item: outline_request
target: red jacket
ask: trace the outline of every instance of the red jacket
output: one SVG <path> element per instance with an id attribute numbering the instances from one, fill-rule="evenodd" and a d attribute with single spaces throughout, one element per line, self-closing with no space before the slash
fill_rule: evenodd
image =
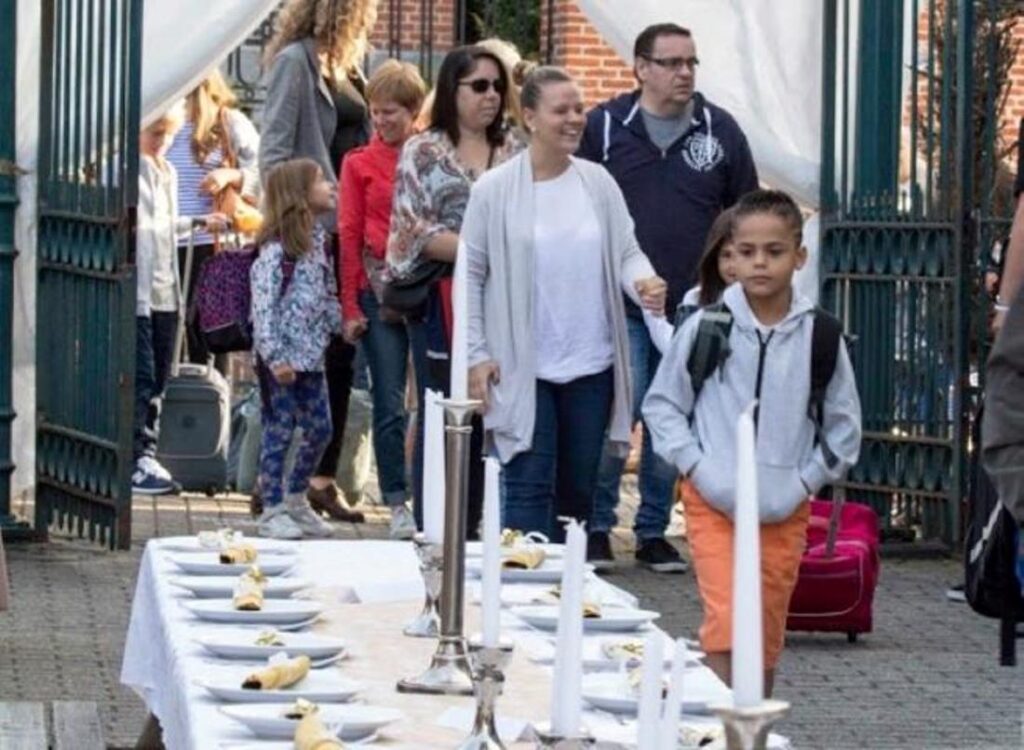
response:
<path id="1" fill-rule="evenodd" d="M 375 134 L 369 144 L 349 151 L 343 161 L 339 188 L 338 209 L 338 229 L 340 241 L 340 296 L 344 320 L 365 318 L 358 304 L 359 293 L 370 287 L 364 264 L 364 252 L 378 259 L 384 259 L 388 238 L 395 173 L 400 147 L 388 146 Z"/>

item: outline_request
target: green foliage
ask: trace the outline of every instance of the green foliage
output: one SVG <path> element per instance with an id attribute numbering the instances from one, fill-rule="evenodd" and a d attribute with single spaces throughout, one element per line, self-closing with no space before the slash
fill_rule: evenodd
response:
<path id="1" fill-rule="evenodd" d="M 466 0 L 467 21 L 467 44 L 491 37 L 497 37 L 515 44 L 524 58 L 537 59 L 540 52 L 540 36 L 541 4 L 540 0 Z"/>

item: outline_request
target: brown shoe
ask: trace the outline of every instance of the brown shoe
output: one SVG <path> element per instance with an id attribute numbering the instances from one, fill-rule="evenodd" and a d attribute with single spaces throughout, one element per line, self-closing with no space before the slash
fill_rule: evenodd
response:
<path id="1" fill-rule="evenodd" d="M 261 493 L 258 484 L 253 489 L 249 501 L 249 512 L 251 517 L 255 519 L 261 517 L 263 510 L 263 503 Z"/>
<path id="2" fill-rule="evenodd" d="M 318 513 L 326 514 L 330 519 L 350 523 L 365 523 L 365 517 L 362 512 L 351 510 L 340 500 L 337 488 L 332 484 L 322 489 L 309 488 L 307 492 L 307 498 L 313 510 Z"/>

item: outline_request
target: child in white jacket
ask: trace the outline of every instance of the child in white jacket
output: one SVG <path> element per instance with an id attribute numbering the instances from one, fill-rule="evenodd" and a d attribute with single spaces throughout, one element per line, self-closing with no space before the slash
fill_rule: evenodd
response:
<path id="1" fill-rule="evenodd" d="M 656 451 L 690 481 L 684 496 L 688 537 L 705 615 L 699 634 L 710 666 L 727 682 L 731 672 L 734 476 L 737 417 L 756 399 L 757 467 L 760 509 L 766 694 L 770 695 L 775 668 L 783 647 L 786 616 L 805 543 L 810 496 L 841 476 L 858 458 L 861 437 L 860 406 L 852 368 L 836 321 L 831 320 L 838 349 L 817 420 L 811 417 L 812 333 L 820 312 L 792 289 L 792 277 L 807 257 L 801 243 L 802 217 L 794 201 L 783 192 L 759 190 L 746 195 L 734 208 L 732 232 L 739 282 L 726 289 L 721 303 L 691 316 L 676 334 L 645 399 L 642 411 Z M 726 342 L 712 372 L 703 379 L 696 395 L 690 359 L 702 321 L 716 315 L 728 320 Z"/>

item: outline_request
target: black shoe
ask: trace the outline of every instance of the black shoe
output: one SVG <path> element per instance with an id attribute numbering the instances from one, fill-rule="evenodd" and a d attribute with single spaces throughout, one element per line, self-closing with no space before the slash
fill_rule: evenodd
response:
<path id="1" fill-rule="evenodd" d="M 641 543 L 635 554 L 636 560 L 652 570 L 661 573 L 685 573 L 688 569 L 688 565 L 681 557 L 675 547 L 663 538 L 652 538 Z"/>
<path id="2" fill-rule="evenodd" d="M 596 571 L 606 571 L 615 568 L 615 561 L 610 543 L 609 533 L 605 532 L 592 532 L 588 534 L 587 547 L 587 562 L 593 565 Z"/>

